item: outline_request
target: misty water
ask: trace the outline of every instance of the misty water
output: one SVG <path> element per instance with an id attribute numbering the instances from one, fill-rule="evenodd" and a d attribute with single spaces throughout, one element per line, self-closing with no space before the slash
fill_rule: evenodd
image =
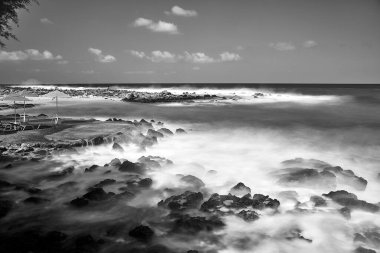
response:
<path id="1" fill-rule="evenodd" d="M 96 235 L 102 235 L 104 227 L 123 222 L 129 229 L 138 223 L 151 225 L 158 236 L 156 242 L 179 252 L 194 249 L 204 252 L 284 252 L 288 253 L 299 252 L 352 252 L 359 246 L 376 249 L 380 246 L 379 238 L 363 242 L 355 240 L 355 234 L 375 233 L 380 234 L 380 213 L 356 209 L 351 210 L 351 218 L 346 218 L 338 211 L 342 206 L 326 197 L 327 205 L 318 207 L 310 200 L 310 196 L 321 196 L 331 191 L 344 190 L 357 195 L 358 199 L 379 205 L 380 183 L 380 91 L 375 89 L 340 89 L 264 90 L 268 97 L 252 99 L 253 94 L 262 90 L 244 89 L 212 90 L 220 94 L 241 96 L 239 100 L 230 100 L 225 103 L 163 104 L 145 104 L 123 103 L 114 99 L 95 101 L 88 99 L 69 99 L 61 101 L 60 114 L 65 117 L 105 119 L 115 117 L 127 120 L 139 119 L 162 121 L 172 131 L 180 127 L 186 130 L 187 134 L 169 136 L 158 140 L 157 144 L 144 150 L 130 143 L 120 143 L 124 151 L 112 151 L 112 143 L 81 148 L 74 152 L 57 154 L 40 164 L 22 164 L 15 170 L 6 172 L 7 178 L 28 181 L 42 172 L 60 170 L 73 165 L 76 170 L 65 182 L 76 182 L 75 186 L 52 191 L 53 200 L 42 210 L 37 207 L 31 207 L 26 214 L 24 210 L 12 214 L 9 221 L 27 227 L 42 223 L 50 229 L 74 233 L 89 228 Z M 252 195 L 256 193 L 268 195 L 281 201 L 277 212 L 265 209 L 258 211 L 260 218 L 252 222 L 247 222 L 233 215 L 222 216 L 225 227 L 208 233 L 171 235 L 160 221 L 166 212 L 157 209 L 157 203 L 171 195 L 164 189 L 178 189 L 184 186 L 177 174 L 196 176 L 206 184 L 202 192 L 228 194 L 231 188 L 240 182 L 251 188 Z M 101 206 L 84 212 L 61 206 L 81 194 L 90 186 L 106 178 L 121 180 L 126 177 L 118 173 L 103 175 L 110 168 L 104 167 L 90 175 L 84 175 L 84 169 L 96 164 L 102 166 L 115 158 L 137 162 L 141 156 L 161 156 L 172 161 L 172 165 L 164 165 L 146 173 L 153 181 L 152 187 L 139 193 L 135 198 L 127 202 L 121 202 L 111 208 Z M 279 171 L 287 167 L 281 162 L 295 158 L 316 159 L 334 166 L 339 166 L 368 181 L 364 191 L 339 179 L 336 185 L 312 184 L 283 184 L 279 182 Z M 54 103 L 29 109 L 28 114 L 51 113 L 54 109 Z M 45 189 L 56 188 L 64 182 L 51 181 L 37 186 Z M 115 243 L 122 245 L 130 243 L 129 239 L 122 236 L 111 237 Z M 120 246 L 102 246 L 102 252 L 119 252 Z M 303 238 L 288 239 L 293 230 L 300 230 Z M 106 186 L 105 191 L 118 193 L 118 186 Z M 14 193 L 19 200 L 25 197 L 19 193 Z M 197 92 L 211 91 L 198 89 Z"/>

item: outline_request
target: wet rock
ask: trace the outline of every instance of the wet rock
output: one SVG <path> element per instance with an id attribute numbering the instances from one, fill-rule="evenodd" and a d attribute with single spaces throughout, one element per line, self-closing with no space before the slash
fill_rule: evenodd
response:
<path id="1" fill-rule="evenodd" d="M 46 180 L 60 180 L 73 173 L 74 169 L 74 167 L 69 167 L 60 171 L 54 172 L 50 174 L 45 177 Z"/>
<path id="2" fill-rule="evenodd" d="M 112 147 L 112 150 L 119 151 L 119 152 L 123 152 L 124 150 L 121 146 L 121 145 L 116 142 L 115 142 Z"/>
<path id="3" fill-rule="evenodd" d="M 178 134 L 186 134 L 186 131 L 184 129 L 180 128 L 176 129 L 175 133 Z"/>
<path id="4" fill-rule="evenodd" d="M 12 201 L 8 200 L 0 199 L 0 219 L 4 217 L 10 212 L 13 207 L 14 203 Z"/>
<path id="5" fill-rule="evenodd" d="M 105 141 L 103 136 L 100 136 L 96 137 L 90 140 L 90 141 L 88 142 L 93 143 L 91 144 L 95 146 L 100 145 L 105 143 Z"/>
<path id="6" fill-rule="evenodd" d="M 355 249 L 355 253 L 378 253 L 374 250 L 365 248 L 361 246 Z"/>
<path id="7" fill-rule="evenodd" d="M 86 168 L 84 172 L 87 173 L 93 172 L 99 168 L 99 166 L 97 165 L 93 165 L 88 168 Z"/>
<path id="8" fill-rule="evenodd" d="M 93 188 L 87 193 L 83 195 L 83 198 L 87 199 L 91 201 L 103 201 L 109 199 L 116 194 L 112 193 L 107 193 L 101 188 Z"/>
<path id="9" fill-rule="evenodd" d="M 149 227 L 147 226 L 141 225 L 136 227 L 130 231 L 129 232 L 129 236 L 130 236 L 139 240 L 143 241 L 147 241 L 151 239 L 154 235 L 154 231 Z"/>
<path id="10" fill-rule="evenodd" d="M 150 147 L 157 143 L 157 137 L 152 137 L 146 136 L 148 137 L 144 137 L 142 141 L 140 143 L 141 148 L 143 148 L 143 149 L 147 147 Z"/>
<path id="11" fill-rule="evenodd" d="M 144 174 L 146 170 L 146 166 L 144 164 L 140 163 L 133 163 L 127 160 L 120 165 L 119 170 L 119 171 L 124 172 L 139 174 Z"/>
<path id="12" fill-rule="evenodd" d="M 348 207 L 344 207 L 340 209 L 339 208 L 339 213 L 344 217 L 347 219 L 350 219 L 351 217 L 351 211 Z"/>
<path id="13" fill-rule="evenodd" d="M 254 221 L 258 219 L 259 219 L 259 215 L 254 211 L 250 210 L 244 210 L 240 211 L 237 215 L 239 217 L 248 222 Z"/>
<path id="14" fill-rule="evenodd" d="M 164 200 L 161 200 L 158 204 L 158 206 L 167 208 L 173 211 L 183 211 L 189 209 L 195 209 L 199 208 L 200 205 L 203 200 L 203 194 L 199 192 L 195 192 L 187 191 L 182 194 L 174 196 L 172 196 Z"/>
<path id="15" fill-rule="evenodd" d="M 320 207 L 327 206 L 327 203 L 325 199 L 319 196 L 311 196 L 310 199 L 311 202 L 313 202 L 315 207 Z"/>
<path id="16" fill-rule="evenodd" d="M 181 215 L 174 221 L 174 225 L 172 231 L 176 233 L 187 233 L 185 234 L 192 233 L 198 233 L 202 231 L 209 232 L 214 230 L 223 228 L 225 225 L 222 220 L 218 217 L 217 216 L 205 217 L 199 216 L 193 217 L 189 215 L 185 214 L 187 215 Z"/>
<path id="17" fill-rule="evenodd" d="M 180 180 L 185 183 L 189 185 L 191 185 L 197 189 L 199 189 L 205 186 L 204 182 L 200 179 L 192 175 L 185 175 L 187 176 L 183 176 Z"/>
<path id="18" fill-rule="evenodd" d="M 308 159 L 300 158 L 297 158 L 293 159 L 284 161 L 281 163 L 283 166 L 290 167 L 310 168 L 321 168 L 321 169 L 326 167 L 331 166 L 331 165 L 323 161 L 315 159 Z"/>
<path id="19" fill-rule="evenodd" d="M 251 189 L 248 187 L 243 184 L 245 183 L 241 183 L 241 182 L 239 183 L 233 187 L 231 189 L 229 193 L 236 196 L 240 197 L 251 193 Z"/>
<path id="20" fill-rule="evenodd" d="M 267 196 L 261 195 L 256 193 L 253 199 L 250 194 L 248 194 L 240 198 L 231 194 L 227 195 L 220 195 L 215 193 L 211 195 L 209 199 L 202 204 L 200 210 L 206 212 L 219 212 L 222 207 L 230 209 L 240 209 L 252 207 L 252 208 L 259 209 L 270 208 L 277 209 L 279 205 L 279 201 L 272 199 Z"/>
<path id="21" fill-rule="evenodd" d="M 280 202 L 276 199 L 273 199 L 268 196 L 267 196 L 260 194 L 255 194 L 252 198 L 253 204 L 252 202 L 252 207 L 256 209 L 265 209 L 267 208 L 276 209 L 280 206 Z"/>
<path id="22" fill-rule="evenodd" d="M 49 202 L 49 200 L 44 198 L 36 197 L 28 197 L 30 198 L 26 198 L 23 202 L 27 204 L 41 204 Z"/>
<path id="23" fill-rule="evenodd" d="M 322 195 L 331 199 L 337 203 L 343 206 L 347 207 L 351 209 L 358 209 L 370 212 L 378 212 L 380 209 L 380 207 L 374 204 L 372 204 L 362 200 L 359 200 L 356 195 L 348 192 L 344 190 L 341 190 L 337 191 L 332 191 L 327 194 Z"/>
<path id="24" fill-rule="evenodd" d="M 116 158 L 112 160 L 111 161 L 109 164 L 111 166 L 112 166 L 116 167 L 121 165 L 121 161 L 117 158 Z"/>
<path id="25" fill-rule="evenodd" d="M 328 171 L 324 171 L 320 172 L 316 169 L 292 168 L 288 168 L 281 170 L 278 183 L 279 183 L 285 186 L 289 186 L 293 187 L 295 186 L 299 187 L 314 188 L 336 188 L 336 175 Z"/>
<path id="26" fill-rule="evenodd" d="M 147 136 L 151 137 L 162 138 L 164 137 L 164 134 L 161 133 L 152 129 L 148 129 Z"/>
<path id="27" fill-rule="evenodd" d="M 88 205 L 89 203 L 90 202 L 86 199 L 82 197 L 78 197 L 80 198 L 77 198 L 71 201 L 70 204 L 71 205 L 78 208 L 84 207 Z"/>
<path id="28" fill-rule="evenodd" d="M 111 185 L 116 183 L 116 180 L 112 179 L 105 179 L 101 181 L 95 185 L 94 184 L 94 188 L 101 188 L 105 186 Z"/>
<path id="29" fill-rule="evenodd" d="M 166 128 L 161 128 L 157 131 L 165 135 L 173 135 L 173 132 L 170 130 Z"/>
<path id="30" fill-rule="evenodd" d="M 135 177 L 137 178 L 130 179 L 126 181 L 126 183 L 128 186 L 129 187 L 145 188 L 149 188 L 153 184 L 153 180 L 149 178 L 145 178 L 141 179 L 140 177 Z"/>
<path id="31" fill-rule="evenodd" d="M 138 162 L 145 164 L 147 167 L 152 168 L 159 168 L 162 166 L 166 166 L 171 165 L 174 163 L 170 160 L 159 156 L 143 156 L 138 159 Z"/>
<path id="32" fill-rule="evenodd" d="M 349 170 L 345 170 L 338 166 L 333 167 L 329 166 L 331 167 L 327 167 L 322 171 L 326 171 L 334 173 L 337 177 L 338 179 L 338 183 L 340 183 L 348 185 L 352 187 L 357 190 L 364 191 L 366 187 L 368 182 L 363 178 L 355 175 L 353 171 Z"/>

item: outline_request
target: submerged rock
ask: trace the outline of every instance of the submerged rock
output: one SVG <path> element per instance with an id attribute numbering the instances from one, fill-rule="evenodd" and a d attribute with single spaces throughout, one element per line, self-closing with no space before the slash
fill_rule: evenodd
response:
<path id="1" fill-rule="evenodd" d="M 202 231 L 209 232 L 218 229 L 220 229 L 225 226 L 225 225 L 221 219 L 217 216 L 205 217 L 199 216 L 193 217 L 189 215 L 185 214 L 186 215 L 180 215 L 175 219 L 172 231 L 176 233 L 198 233 Z"/>
<path id="2" fill-rule="evenodd" d="M 172 164 L 174 163 L 170 160 L 159 156 L 143 156 L 138 159 L 139 164 L 140 163 L 142 163 L 146 165 L 147 167 L 152 168 L 159 168 L 163 166 L 173 165 Z"/>
<path id="3" fill-rule="evenodd" d="M 73 173 L 74 169 L 74 167 L 69 167 L 60 171 L 54 172 L 44 177 L 44 179 L 49 180 L 60 180 Z"/>
<path id="4" fill-rule="evenodd" d="M 119 152 L 123 152 L 124 150 L 121 146 L 121 145 L 116 142 L 115 142 L 112 147 L 112 150 L 119 151 Z"/>
<path id="5" fill-rule="evenodd" d="M 115 184 L 116 182 L 116 180 L 112 179 L 105 179 L 103 180 L 98 183 L 94 185 L 94 188 L 101 188 L 105 186 Z"/>
<path id="6" fill-rule="evenodd" d="M 136 227 L 130 231 L 129 232 L 129 236 L 130 236 L 139 240 L 143 241 L 147 241 L 151 239 L 154 235 L 154 231 L 149 227 L 147 226 L 141 225 Z"/>
<path id="7" fill-rule="evenodd" d="M 164 137 L 164 134 L 160 132 L 156 131 L 152 129 L 148 129 L 147 134 L 147 136 L 151 137 L 162 138 Z"/>
<path id="8" fill-rule="evenodd" d="M 181 181 L 196 188 L 197 189 L 199 189 L 205 186 L 204 182 L 200 179 L 192 175 L 188 175 L 181 177 Z"/>
<path id="9" fill-rule="evenodd" d="M 180 128 L 176 129 L 175 133 L 176 131 L 176 134 L 186 134 L 187 133 L 184 129 Z"/>

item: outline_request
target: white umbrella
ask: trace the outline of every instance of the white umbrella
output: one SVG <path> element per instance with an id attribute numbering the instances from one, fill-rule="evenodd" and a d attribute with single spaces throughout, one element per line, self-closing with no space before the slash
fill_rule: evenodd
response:
<path id="1" fill-rule="evenodd" d="M 17 123 L 16 114 L 17 114 L 16 107 L 16 100 L 17 102 L 21 101 L 24 102 L 24 106 L 25 105 L 25 101 L 31 101 L 31 100 L 25 97 L 15 95 L 11 95 L 6 97 L 5 97 L 1 100 L 8 101 L 12 101 L 14 102 L 15 118 L 15 123 L 14 121 L 15 125 Z M 24 108 L 25 110 L 25 107 Z"/>
<path id="2" fill-rule="evenodd" d="M 57 124 L 59 119 L 58 114 L 58 98 L 66 98 L 71 97 L 65 93 L 62 92 L 57 90 L 55 90 L 53 91 L 48 93 L 42 96 L 47 97 L 51 97 L 56 100 L 56 124 Z"/>
<path id="3" fill-rule="evenodd" d="M 17 93 L 15 93 L 19 96 L 21 96 L 25 98 L 28 97 L 38 97 L 38 95 L 34 93 L 30 92 L 26 90 L 23 90 L 21 91 Z M 24 103 L 24 113 L 23 117 L 25 123 L 26 121 L 25 105 L 25 100 Z"/>

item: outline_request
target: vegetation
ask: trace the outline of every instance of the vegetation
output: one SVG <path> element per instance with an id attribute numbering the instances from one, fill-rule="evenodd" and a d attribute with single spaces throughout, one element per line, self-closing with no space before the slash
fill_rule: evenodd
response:
<path id="1" fill-rule="evenodd" d="M 13 33 L 13 29 L 12 25 L 14 25 L 19 26 L 19 22 L 17 10 L 22 9 L 28 10 L 28 6 L 33 2 L 38 4 L 37 0 L 0 0 L 0 46 L 1 48 L 5 47 L 5 40 L 13 39 L 17 40 L 17 38 Z"/>

